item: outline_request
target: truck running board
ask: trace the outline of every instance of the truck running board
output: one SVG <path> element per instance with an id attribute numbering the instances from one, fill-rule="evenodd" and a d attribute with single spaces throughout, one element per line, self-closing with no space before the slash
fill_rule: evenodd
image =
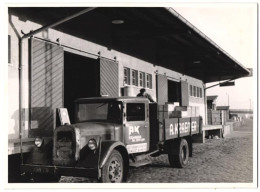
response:
<path id="1" fill-rule="evenodd" d="M 137 155 L 139 156 L 137 156 L 132 159 L 130 159 L 130 161 L 129 165 L 133 167 L 138 167 L 143 166 L 149 164 L 153 163 L 152 162 L 149 157 L 152 157 L 153 155 L 157 156 L 155 154 L 159 153 L 159 150 L 157 150 L 152 152 L 151 152 L 147 154 Z"/>
<path id="2" fill-rule="evenodd" d="M 129 166 L 134 167 L 138 167 L 143 166 L 149 164 L 153 163 L 152 162 L 151 160 L 145 159 L 143 160 L 142 160 L 134 162 L 130 162 Z"/>

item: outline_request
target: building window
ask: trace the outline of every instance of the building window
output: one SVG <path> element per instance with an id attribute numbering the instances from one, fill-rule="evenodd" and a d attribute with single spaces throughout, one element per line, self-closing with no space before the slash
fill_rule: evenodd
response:
<path id="1" fill-rule="evenodd" d="M 146 74 L 146 87 L 152 89 L 152 75 L 150 74 Z"/>
<path id="2" fill-rule="evenodd" d="M 200 94 L 199 87 L 195 87 L 197 88 L 197 97 L 200 97 Z"/>
<path id="3" fill-rule="evenodd" d="M 128 68 L 124 68 L 124 85 L 130 85 L 130 69 Z"/>
<path id="4" fill-rule="evenodd" d="M 139 72 L 139 86 L 141 87 L 145 87 L 145 73 L 143 72 Z"/>
<path id="5" fill-rule="evenodd" d="M 202 88 L 200 88 L 200 98 L 203 98 L 202 93 Z"/>
<path id="6" fill-rule="evenodd" d="M 203 98 L 202 92 L 202 88 L 191 85 L 189 87 L 190 91 L 189 89 L 190 93 L 190 96 L 198 97 L 199 98 Z"/>
<path id="7" fill-rule="evenodd" d="M 190 87 L 190 96 L 193 96 L 193 89 L 191 84 Z"/>
<path id="8" fill-rule="evenodd" d="M 138 86 L 138 74 L 137 70 L 132 70 L 132 85 Z"/>
<path id="9" fill-rule="evenodd" d="M 196 97 L 196 86 L 193 86 L 193 96 Z"/>

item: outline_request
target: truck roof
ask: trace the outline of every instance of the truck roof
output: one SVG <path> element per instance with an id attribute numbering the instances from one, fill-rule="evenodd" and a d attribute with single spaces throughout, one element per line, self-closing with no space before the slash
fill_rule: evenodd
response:
<path id="1" fill-rule="evenodd" d="M 144 102 L 148 102 L 150 101 L 146 98 L 142 97 L 133 97 L 125 96 L 119 97 L 115 97 L 101 96 L 103 97 L 99 97 L 83 98 L 79 98 L 75 100 L 76 103 L 89 102 L 103 102 L 120 101 L 135 101 Z"/>

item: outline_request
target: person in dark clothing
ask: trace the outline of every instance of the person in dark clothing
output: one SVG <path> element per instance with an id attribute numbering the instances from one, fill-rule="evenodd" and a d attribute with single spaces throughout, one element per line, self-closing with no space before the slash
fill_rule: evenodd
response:
<path id="1" fill-rule="evenodd" d="M 155 102 L 151 96 L 150 93 L 149 95 L 143 87 L 141 90 L 140 88 L 140 93 L 137 94 L 137 97 L 143 97 L 148 98 L 150 102 Z"/>

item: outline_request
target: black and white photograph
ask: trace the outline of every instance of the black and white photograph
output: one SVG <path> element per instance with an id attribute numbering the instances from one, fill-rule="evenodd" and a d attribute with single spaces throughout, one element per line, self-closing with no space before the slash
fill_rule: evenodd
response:
<path id="1" fill-rule="evenodd" d="M 5 188 L 67 188 L 65 183 L 74 188 L 107 188 L 121 187 L 128 188 L 137 187 L 141 184 L 143 188 L 241 188 L 256 189 L 258 181 L 257 146 L 258 137 L 257 122 L 257 54 L 258 6 L 257 2 L 187 3 L 174 2 L 147 4 L 143 3 L 137 4 L 123 3 L 119 4 L 49 3 L 12 4 L 5 1 L 4 27 L 8 34 L 4 34 L 5 49 L 4 72 L 4 97 L 2 101 L 5 111 L 3 118 L 6 125 L 2 127 L 5 131 L 2 136 L 6 142 L 3 149 Z"/>

